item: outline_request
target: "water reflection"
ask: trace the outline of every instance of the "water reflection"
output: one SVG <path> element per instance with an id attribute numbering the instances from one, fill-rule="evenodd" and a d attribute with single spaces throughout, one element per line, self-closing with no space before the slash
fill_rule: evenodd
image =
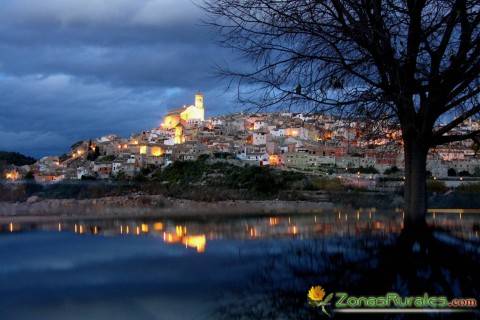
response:
<path id="1" fill-rule="evenodd" d="M 431 246 L 429 251 L 408 252 L 395 243 L 403 227 L 403 211 L 381 212 L 374 209 L 340 210 L 314 215 L 274 215 L 261 217 L 201 218 L 124 219 L 55 221 L 39 224 L 8 222 L 0 225 L 0 254 L 5 257 L 0 270 L 0 308 L 3 312 L 1 319 L 70 319 L 72 313 L 78 312 L 82 319 L 105 319 L 106 315 L 118 319 L 152 319 L 152 314 L 160 314 L 163 319 L 321 319 L 316 310 L 305 305 L 306 293 L 312 284 L 320 284 L 329 291 L 347 291 L 359 295 L 378 295 L 393 291 L 406 295 L 412 292 L 430 292 L 455 297 L 478 297 L 478 289 L 471 284 L 478 282 L 478 243 L 458 242 L 451 235 Z M 443 211 L 437 209 L 429 214 L 428 221 L 438 229 L 447 230 L 456 237 L 478 241 L 480 214 L 466 210 Z M 477 260 L 470 262 L 470 256 Z"/>
<path id="2" fill-rule="evenodd" d="M 64 232 L 72 232 L 79 235 L 122 236 L 142 236 L 147 235 L 160 237 L 166 244 L 181 245 L 188 249 L 193 249 L 200 253 L 205 252 L 208 241 L 223 239 L 244 240 L 288 238 L 306 239 L 327 236 L 349 236 L 399 234 L 403 228 L 404 214 L 402 210 L 389 213 L 380 213 L 373 208 L 347 211 L 343 210 L 325 212 L 320 215 L 300 215 L 232 218 L 188 219 L 163 219 L 159 220 L 149 219 L 137 219 L 125 220 L 117 219 L 61 222 L 37 224 L 21 224 L 12 222 L 6 225 L 0 225 L 0 232 L 9 233 L 38 230 Z M 429 212 L 428 223 L 439 229 L 448 230 L 457 237 L 469 240 L 479 240 L 480 213 L 476 211 L 456 209 L 436 209 Z"/>

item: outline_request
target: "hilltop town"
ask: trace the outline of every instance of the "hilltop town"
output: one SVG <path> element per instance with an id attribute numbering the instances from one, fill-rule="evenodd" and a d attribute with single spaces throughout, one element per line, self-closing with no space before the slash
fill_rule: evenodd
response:
<path id="1" fill-rule="evenodd" d="M 330 115 L 282 112 L 264 113 L 238 113 L 205 118 L 204 94 L 196 93 L 193 104 L 168 111 L 159 127 L 134 134 L 127 138 L 112 135 L 76 142 L 65 155 L 43 157 L 32 165 L 12 166 L 2 174 L 5 180 L 18 180 L 29 177 L 41 183 L 56 182 L 64 180 L 103 179 L 127 179 L 135 177 L 145 168 L 167 166 L 176 161 L 196 160 L 200 157 L 208 157 L 241 165 L 245 164 L 274 167 L 279 169 L 342 178 L 361 176 L 373 180 L 380 175 L 396 174 L 401 176 L 404 166 L 402 141 L 399 130 L 384 130 L 382 135 L 370 135 L 371 124 L 361 121 L 345 120 Z M 434 179 L 455 176 L 460 180 L 468 176 L 480 176 L 480 162 L 472 142 L 466 141 L 447 145 L 431 150 L 428 159 L 427 169 Z M 480 129 L 480 122 L 469 121 L 458 127 L 459 131 Z"/>

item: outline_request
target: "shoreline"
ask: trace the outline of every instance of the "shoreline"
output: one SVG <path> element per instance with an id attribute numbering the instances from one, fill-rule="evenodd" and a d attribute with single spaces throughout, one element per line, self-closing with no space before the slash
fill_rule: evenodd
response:
<path id="1" fill-rule="evenodd" d="M 154 219 L 158 218 L 179 219 L 215 219 L 251 216 L 256 217 L 291 215 L 301 215 L 320 214 L 330 212 L 336 209 L 346 210 L 367 209 L 374 208 L 387 214 L 395 212 L 400 206 L 382 208 L 379 202 L 372 206 L 361 202 L 353 204 L 338 199 L 333 201 L 316 200 L 226 200 L 210 202 L 166 197 L 162 195 L 130 194 L 130 195 L 84 199 L 44 199 L 33 196 L 22 202 L 0 202 L 0 224 L 19 223 L 47 223 L 52 222 L 112 219 Z M 447 209 L 451 208 L 463 208 L 460 206 L 433 206 L 428 209 L 429 213 L 480 213 L 480 207 L 457 209 Z"/>
<path id="2" fill-rule="evenodd" d="M 192 200 L 167 198 L 160 195 L 131 195 L 125 196 L 78 200 L 74 199 L 30 199 L 24 202 L 10 203 L 0 202 L 0 224 L 13 222 L 24 223 L 82 220 L 111 219 L 158 218 L 202 218 L 248 216 L 283 215 L 292 214 L 317 214 L 334 209 L 334 204 L 330 202 L 271 200 L 232 200 L 213 202 L 205 202 Z"/>

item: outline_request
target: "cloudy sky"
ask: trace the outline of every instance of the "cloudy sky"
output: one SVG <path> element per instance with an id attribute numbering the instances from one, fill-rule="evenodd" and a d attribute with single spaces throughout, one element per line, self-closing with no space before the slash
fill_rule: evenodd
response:
<path id="1" fill-rule="evenodd" d="M 194 93 L 198 90 L 204 91 L 208 116 L 239 108 L 234 103 L 233 93 L 226 91 L 226 84 L 214 76 L 214 64 L 235 63 L 233 55 L 215 45 L 214 32 L 201 24 L 202 12 L 189 0 L 3 0 L 0 17 L 0 150 L 17 151 L 38 157 L 43 155 L 64 153 L 73 142 L 112 133 L 127 136 L 131 133 L 157 126 L 167 109 L 192 102 Z"/>

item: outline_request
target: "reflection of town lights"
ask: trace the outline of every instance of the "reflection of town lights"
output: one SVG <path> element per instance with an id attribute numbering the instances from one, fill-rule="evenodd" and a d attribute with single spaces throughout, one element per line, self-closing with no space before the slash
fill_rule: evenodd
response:
<path id="1" fill-rule="evenodd" d="M 149 229 L 149 226 L 146 224 L 142 224 L 141 227 L 141 231 L 144 233 L 148 233 Z"/>
<path id="2" fill-rule="evenodd" d="M 203 253 L 205 250 L 206 243 L 206 239 L 205 235 L 196 235 L 192 236 L 187 236 L 181 241 L 188 247 L 192 247 L 196 249 L 198 253 Z"/>
<path id="3" fill-rule="evenodd" d="M 79 227 L 79 234 L 83 234 L 84 232 L 84 227 L 85 226 L 81 225 Z"/>
<path id="4" fill-rule="evenodd" d="M 61 232 L 62 231 L 62 227 L 61 223 L 58 223 L 58 232 Z"/>
<path id="5" fill-rule="evenodd" d="M 153 224 L 153 228 L 155 231 L 159 231 L 163 230 L 163 224 L 160 222 L 155 223 Z"/>
<path id="6" fill-rule="evenodd" d="M 120 228 L 120 234 L 123 234 L 123 225 L 121 225 Z"/>
<path id="7" fill-rule="evenodd" d="M 187 233 L 186 231 L 186 227 L 178 226 L 176 226 L 176 234 L 179 238 L 180 237 L 186 234 Z"/>
<path id="8" fill-rule="evenodd" d="M 136 228 L 136 235 L 139 235 L 140 233 L 140 228 L 138 225 Z"/>
<path id="9" fill-rule="evenodd" d="M 93 234 L 97 235 L 98 233 L 98 227 L 96 226 L 94 226 L 93 230 Z"/>
<path id="10" fill-rule="evenodd" d="M 272 227 L 273 226 L 278 224 L 278 218 L 269 218 L 269 223 Z"/>
<path id="11" fill-rule="evenodd" d="M 127 224 L 126 228 L 125 232 L 126 230 L 126 234 L 129 234 L 129 227 Z"/>
<path id="12" fill-rule="evenodd" d="M 10 222 L 9 227 L 9 231 L 12 232 L 14 231 L 14 227 L 12 222 Z"/>
<path id="13" fill-rule="evenodd" d="M 163 240 L 167 243 L 176 243 L 180 242 L 181 238 L 182 237 L 177 236 L 177 234 L 168 232 L 164 232 L 163 235 Z"/>
<path id="14" fill-rule="evenodd" d="M 292 226 L 291 231 L 292 235 L 296 235 L 298 233 L 297 226 L 293 225 L 295 226 Z"/>
<path id="15" fill-rule="evenodd" d="M 76 223 L 74 226 L 74 232 L 77 233 L 78 231 L 78 227 Z"/>

